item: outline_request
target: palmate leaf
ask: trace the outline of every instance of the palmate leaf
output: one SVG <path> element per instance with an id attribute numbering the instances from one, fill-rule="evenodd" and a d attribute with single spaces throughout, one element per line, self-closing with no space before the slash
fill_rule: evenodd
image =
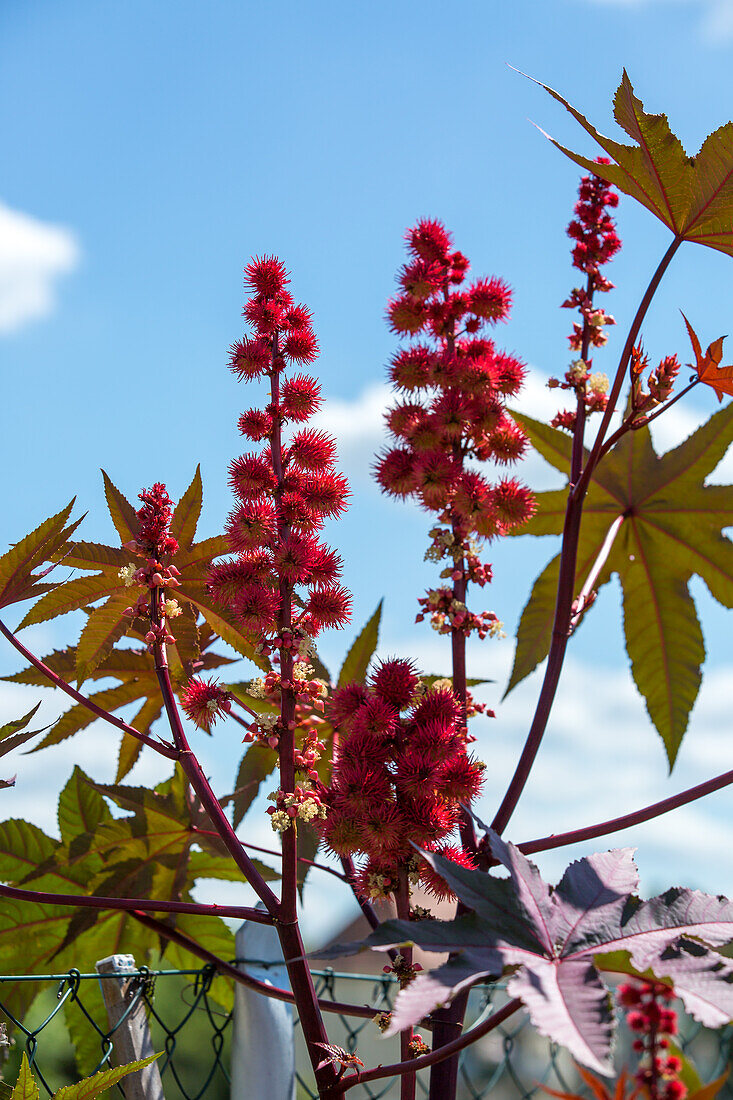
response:
<path id="1" fill-rule="evenodd" d="M 425 1015 L 477 981 L 511 970 L 506 992 L 522 1001 L 538 1031 L 568 1048 L 577 1061 L 604 1075 L 610 1075 L 614 1024 L 611 1001 L 596 964 L 607 953 L 628 952 L 633 966 L 670 982 L 692 1016 L 716 1027 L 733 1016 L 733 964 L 708 947 L 727 943 L 733 936 L 733 905 L 724 898 L 676 888 L 645 902 L 633 895 L 638 883 L 632 848 L 597 854 L 572 862 L 555 889 L 543 882 L 536 867 L 514 846 L 490 831 L 493 855 L 509 870 L 510 880 L 498 879 L 485 872 L 465 869 L 436 854 L 423 853 L 461 901 L 474 912 L 451 922 L 388 920 L 362 943 L 379 949 L 412 942 L 427 950 L 458 952 L 442 968 L 420 976 L 397 996 L 389 1035 L 419 1022 Z"/>
<path id="2" fill-rule="evenodd" d="M 635 144 L 625 145 L 603 135 L 556 91 L 538 81 L 552 97 L 562 104 L 611 159 L 612 163 L 600 164 L 570 150 L 551 138 L 552 143 L 577 164 L 634 198 L 661 220 L 679 240 L 693 241 L 733 256 L 733 123 L 728 122 L 709 136 L 694 157 L 688 156 L 679 140 L 671 131 L 666 115 L 647 115 L 625 71 L 614 99 L 614 118 Z"/>
<path id="3" fill-rule="evenodd" d="M 39 703 L 22 717 L 0 726 L 0 757 L 6 755 L 49 727 L 43 727 L 38 730 L 27 730 L 26 728 L 40 706 Z"/>
<path id="4" fill-rule="evenodd" d="M 79 684 L 92 673 L 124 635 L 141 635 L 141 621 L 124 616 L 124 612 L 146 589 L 138 584 L 129 585 L 119 572 L 123 567 L 140 564 L 140 560 L 124 544 L 134 539 L 138 525 L 135 509 L 103 470 L 107 508 L 124 546 L 116 547 L 87 542 L 69 543 L 56 550 L 54 560 L 63 560 L 65 565 L 92 574 L 72 578 L 43 595 L 25 616 L 20 627 L 42 622 L 75 610 L 92 609 L 76 649 L 76 676 Z M 213 558 L 230 552 L 222 535 L 197 544 L 193 542 L 202 504 L 202 486 L 199 468 L 175 509 L 171 529 L 180 546 L 173 559 L 186 585 L 171 592 L 181 606 L 183 614 L 168 621 L 168 628 L 177 641 L 169 647 L 169 663 L 174 684 L 189 679 L 200 654 L 197 621 L 199 610 L 219 634 L 245 656 L 256 656 L 236 625 L 212 603 L 205 589 L 206 572 Z M 256 663 L 265 668 L 261 657 Z"/>
<path id="5" fill-rule="evenodd" d="M 733 441 L 733 404 L 727 405 L 676 448 L 660 456 L 654 451 L 648 427 L 626 434 L 599 464 L 590 483 L 581 525 L 575 592 L 581 589 L 613 523 L 621 517 L 622 524 L 594 588 L 599 589 L 617 573 L 622 586 L 625 640 L 634 680 L 663 743 L 672 769 L 699 688 L 704 651 L 702 632 L 688 586 L 694 573 L 703 578 L 712 595 L 725 607 L 733 607 L 733 546 L 721 531 L 733 523 L 733 487 L 704 484 Z M 534 669 L 549 651 L 557 588 L 559 558 L 554 558 L 539 577 L 520 620 L 514 666 L 507 692 Z M 548 462 L 568 475 L 571 443 L 567 436 L 522 414 L 515 414 L 536 449 Z M 567 497 L 564 490 L 537 494 L 537 513 L 522 529 L 522 534 L 561 534 Z"/>

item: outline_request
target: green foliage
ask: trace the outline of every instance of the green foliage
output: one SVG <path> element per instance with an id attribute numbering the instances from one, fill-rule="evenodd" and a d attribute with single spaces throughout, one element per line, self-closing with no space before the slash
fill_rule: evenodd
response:
<path id="1" fill-rule="evenodd" d="M 69 537 L 80 523 L 81 519 L 65 527 L 74 504 L 74 499 L 63 510 L 45 521 L 0 558 L 0 608 L 50 593 L 58 586 L 53 583 L 42 583 L 42 578 L 49 572 L 34 573 L 41 565 L 52 560 L 55 555 L 61 555 Z"/>
<path id="2" fill-rule="evenodd" d="M 702 577 L 713 596 L 725 607 L 733 607 L 733 547 L 721 530 L 733 523 L 733 486 L 704 485 L 706 480 L 724 456 L 733 439 L 733 405 L 727 405 L 676 448 L 660 456 L 654 451 L 648 427 L 626 434 L 594 471 L 583 513 L 576 574 L 576 593 L 585 581 L 615 520 L 623 521 L 594 587 L 598 590 L 617 573 L 622 587 L 626 646 L 636 686 L 644 698 L 650 716 L 665 745 L 670 767 L 674 764 L 701 681 L 701 667 L 705 652 L 700 624 L 688 586 L 693 573 Z M 547 654 L 550 645 L 560 556 L 553 559 L 536 581 L 519 623 L 515 660 L 507 692 L 528 675 Z M 526 416 L 515 414 L 537 451 L 557 469 L 569 474 L 571 442 L 566 435 Z M 517 533 L 539 535 L 562 533 L 567 499 L 565 489 L 537 494 L 538 513 Z"/>
<path id="3" fill-rule="evenodd" d="M 553 144 L 580 166 L 605 180 L 641 203 L 666 225 L 678 239 L 693 241 L 733 256 L 733 123 L 728 122 L 710 135 L 695 156 L 689 157 L 678 138 L 672 133 L 666 116 L 646 114 L 642 103 L 636 96 L 625 70 L 614 100 L 614 118 L 635 144 L 625 145 L 603 135 L 558 93 L 546 85 L 540 84 L 554 98 L 564 106 L 613 161 L 609 164 L 600 164 L 568 149 L 550 137 Z"/>
<path id="4" fill-rule="evenodd" d="M 161 1055 L 155 1054 L 150 1057 L 121 1066 L 103 1070 L 72 1085 L 61 1087 L 53 1096 L 53 1100 L 92 1100 L 115 1085 L 126 1076 L 142 1069 L 157 1059 Z M 22 1059 L 18 1080 L 12 1092 L 11 1100 L 39 1100 L 39 1091 L 25 1052 Z"/>
<path id="5" fill-rule="evenodd" d="M 377 646 L 383 603 L 381 599 L 375 611 L 363 628 L 353 643 L 346 656 L 338 676 L 337 686 L 340 687 L 353 681 L 363 682 Z"/>

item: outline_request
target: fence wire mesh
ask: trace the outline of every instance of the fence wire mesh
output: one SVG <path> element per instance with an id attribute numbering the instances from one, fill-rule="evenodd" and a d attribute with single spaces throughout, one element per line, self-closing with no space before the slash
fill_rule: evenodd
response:
<path id="1" fill-rule="evenodd" d="M 222 1009 L 212 992 L 215 970 L 153 970 L 143 967 L 119 974 L 132 982 L 128 1013 L 113 1030 L 100 1026 L 90 1005 L 98 988 L 99 975 L 72 969 L 66 973 L 37 976 L 0 976 L 0 1018 L 9 1022 L 15 1039 L 2 1070 L 5 1080 L 13 1083 L 23 1050 L 27 1055 L 44 1096 L 48 1097 L 61 1086 L 78 1079 L 71 1038 L 83 1035 L 89 1063 L 84 1072 L 94 1072 L 111 1063 L 116 1033 L 141 1000 L 148 1016 L 154 1049 L 162 1052 L 159 1064 L 166 1100 L 229 1100 L 232 1012 Z M 567 1053 L 534 1032 L 525 1015 L 516 1015 L 464 1051 L 460 1061 L 458 1098 L 467 1100 L 540 1100 L 542 1084 L 565 1091 L 585 1092 Z M 359 975 L 326 969 L 313 972 L 319 998 L 370 1005 L 376 1013 L 391 1009 L 397 986 L 393 976 Z M 733 1052 L 733 1025 L 713 1033 L 680 1014 L 679 1048 L 694 1059 L 704 1082 L 717 1078 L 730 1063 Z M 397 1040 L 382 1040 L 372 1021 L 328 1014 L 330 1041 L 357 1055 L 368 1066 L 393 1063 L 399 1058 Z M 469 1002 L 467 1022 L 473 1025 L 507 1001 L 502 983 L 475 987 Z M 317 1094 L 296 1017 L 297 1100 L 316 1100 Z M 37 982 L 41 991 L 22 1019 L 10 1010 L 3 994 L 13 982 Z M 393 1077 L 356 1087 L 349 1092 L 353 1100 L 394 1100 L 399 1094 L 399 1081 Z M 633 1065 L 633 1057 L 622 1033 L 616 1063 Z M 428 1072 L 418 1076 L 418 1096 L 427 1096 Z M 733 1100 L 730 1078 L 719 1095 L 720 1100 Z"/>

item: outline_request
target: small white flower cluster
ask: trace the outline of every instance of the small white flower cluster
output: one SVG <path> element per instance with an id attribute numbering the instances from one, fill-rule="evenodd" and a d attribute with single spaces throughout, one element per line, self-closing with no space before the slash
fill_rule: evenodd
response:
<path id="1" fill-rule="evenodd" d="M 265 688 L 265 682 L 263 677 L 255 677 L 249 685 L 247 693 L 253 698 L 258 699 L 263 699 L 266 697 Z"/>
<path id="2" fill-rule="evenodd" d="M 256 724 L 262 731 L 271 731 L 277 723 L 279 718 L 278 714 L 274 713 L 272 714 L 259 714 L 256 719 Z"/>
<path id="3" fill-rule="evenodd" d="M 119 579 L 124 582 L 125 587 L 130 587 L 135 584 L 134 575 L 138 570 L 139 566 L 133 563 L 128 564 L 128 565 L 121 567 L 117 574 Z"/>
<path id="4" fill-rule="evenodd" d="M 597 372 L 590 375 L 588 382 L 588 390 L 593 393 L 603 395 L 609 392 L 610 384 L 609 379 L 605 373 Z"/>
<path id="5" fill-rule="evenodd" d="M 579 383 L 585 379 L 587 372 L 587 364 L 583 359 L 579 358 L 571 362 L 571 363 L 566 375 L 568 382 Z"/>
<path id="6" fill-rule="evenodd" d="M 180 616 L 183 612 L 176 599 L 165 599 L 165 614 L 168 619 Z"/>

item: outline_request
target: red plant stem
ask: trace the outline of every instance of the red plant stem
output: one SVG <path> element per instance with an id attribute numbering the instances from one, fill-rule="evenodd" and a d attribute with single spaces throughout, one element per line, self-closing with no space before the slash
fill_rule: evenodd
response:
<path id="1" fill-rule="evenodd" d="M 409 921 L 410 911 L 410 886 L 406 869 L 400 868 L 398 884 L 396 895 L 397 914 L 400 919 Z M 402 1075 L 400 1083 L 400 1100 L 415 1100 L 416 1090 L 416 1075 L 409 1071 Z M 410 1046 L 414 1033 L 413 1028 L 409 1027 L 400 1032 L 400 1054 L 402 1062 L 408 1064 L 414 1060 Z M 404 967 L 412 966 L 413 954 L 412 946 L 402 947 L 401 953 Z"/>
<path id="2" fill-rule="evenodd" d="M 522 794 L 541 743 L 550 715 L 564 661 L 571 617 L 581 519 L 585 495 L 602 447 L 604 437 L 617 402 L 637 335 L 660 280 L 681 242 L 681 238 L 675 237 L 656 269 L 638 308 L 627 337 L 601 425 L 589 458 L 575 485 L 569 492 L 563 534 L 557 596 L 551 643 L 543 682 L 533 720 L 521 755 L 508 789 L 492 823 L 492 827 L 501 834 L 506 827 Z"/>
<path id="3" fill-rule="evenodd" d="M 522 843 L 518 846 L 525 855 L 561 847 L 606 835 L 648 821 L 730 785 L 733 784 L 733 770 L 730 770 L 667 798 L 627 814 L 590 826 Z"/>
<path id="4" fill-rule="evenodd" d="M 109 898 L 105 897 L 49 893 L 0 885 L 0 896 L 3 896 L 40 903 L 113 910 L 140 910 L 154 912 L 176 912 L 237 918 L 263 924 L 273 925 L 274 920 L 269 914 L 258 909 L 244 906 L 231 906 L 133 898 Z"/>
<path id="5" fill-rule="evenodd" d="M 464 1049 L 500 1025 L 521 1007 L 521 1000 L 515 998 L 479 1025 L 471 1029 L 452 1042 L 429 1054 L 423 1055 L 411 1060 L 409 1064 L 400 1063 L 378 1067 L 360 1072 L 343 1079 L 334 1091 L 335 1095 L 343 1094 L 349 1089 L 357 1085 L 367 1084 L 371 1081 L 418 1071 L 436 1064 Z"/>
<path id="6" fill-rule="evenodd" d="M 299 927 L 297 908 L 298 855 L 297 850 L 297 818 L 293 818 L 290 826 L 281 834 L 282 856 L 281 898 L 279 907 L 277 930 L 300 1018 L 306 1044 L 320 1096 L 324 1098 L 334 1095 L 330 1091 L 336 1079 L 335 1067 L 329 1062 L 319 1068 L 322 1061 L 322 1051 L 317 1044 L 328 1044 L 328 1037 L 321 1015 L 310 969 L 304 959 L 305 951 Z M 293 687 L 293 659 L 291 650 L 280 647 L 281 703 L 281 724 L 279 740 L 280 789 L 287 794 L 293 794 L 295 786 L 295 715 L 296 699 Z M 280 398 L 280 361 L 277 335 L 274 336 L 272 349 L 270 414 L 272 418 L 270 445 L 273 467 L 277 482 L 276 492 L 278 500 L 284 489 L 284 475 L 282 453 Z M 278 623 L 279 631 L 288 631 L 292 624 L 292 585 L 281 578 Z M 290 534 L 290 524 L 278 520 L 278 540 L 283 542 Z"/>
<path id="7" fill-rule="evenodd" d="M 230 977 L 239 984 L 252 989 L 266 997 L 292 1004 L 296 1002 L 292 992 L 271 985 L 247 974 L 232 964 L 222 959 L 185 934 L 170 926 L 142 912 L 132 910 L 131 914 L 137 921 L 164 937 L 178 944 L 198 957 L 213 965 L 220 974 Z M 322 1011 L 342 1015 L 348 1015 L 365 1019 L 372 1019 L 376 1010 L 370 1007 L 320 999 L 319 1004 Z"/>
<path id="8" fill-rule="evenodd" d="M 573 443 L 571 457 L 570 484 L 575 485 L 581 473 L 586 419 L 586 406 L 583 396 L 578 393 L 577 400 L 576 416 L 573 434 Z M 583 332 L 581 343 L 580 357 L 586 364 L 590 343 L 590 326 L 586 315 L 584 313 Z M 588 311 L 592 308 L 595 285 L 594 275 L 589 273 L 587 277 L 586 292 Z"/>
<path id="9" fill-rule="evenodd" d="M 164 646 L 156 642 L 154 649 L 155 669 L 171 731 L 179 754 L 178 759 L 183 770 L 220 836 L 236 864 L 262 901 L 269 914 L 275 918 L 279 917 L 280 903 L 242 846 L 211 788 L 198 760 L 188 744 L 172 688 Z M 159 588 L 151 589 L 151 620 L 156 627 L 160 625 Z"/>
<path id="10" fill-rule="evenodd" d="M 179 753 L 175 746 L 165 742 L 160 742 L 139 731 L 99 706 L 72 687 L 38 658 L 0 620 L 0 631 L 23 657 L 36 668 L 57 687 L 91 712 L 131 736 L 152 748 L 161 755 L 173 760 L 178 760 Z"/>
<path id="11" fill-rule="evenodd" d="M 587 490 L 588 484 L 599 459 L 606 433 L 617 404 L 626 375 L 632 351 L 635 345 L 642 324 L 660 281 L 682 241 L 683 237 L 675 236 L 657 267 L 643 296 L 629 330 L 609 396 L 608 403 L 603 415 L 600 427 L 584 470 L 574 490 L 574 495 L 582 498 Z"/>
<path id="12" fill-rule="evenodd" d="M 648 424 L 666 411 L 684 396 L 700 382 L 700 377 L 695 377 L 691 382 L 672 398 L 651 414 L 644 418 L 643 424 L 635 424 L 630 427 L 635 430 Z"/>

